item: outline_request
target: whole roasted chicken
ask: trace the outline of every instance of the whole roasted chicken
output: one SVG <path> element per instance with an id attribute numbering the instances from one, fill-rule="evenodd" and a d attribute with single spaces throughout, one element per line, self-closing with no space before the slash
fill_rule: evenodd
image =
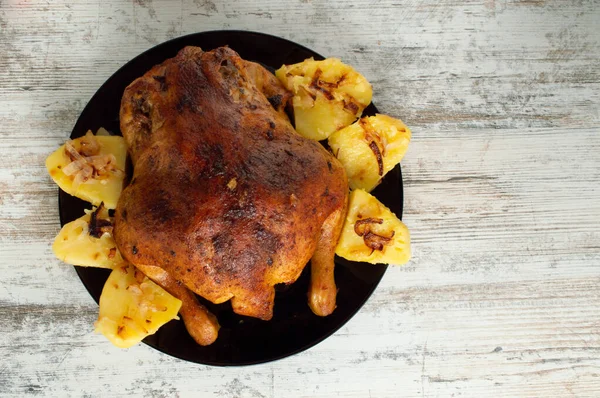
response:
<path id="1" fill-rule="evenodd" d="M 342 165 L 317 142 L 306 139 L 297 134 L 283 110 L 290 96 L 275 77 L 261 66 L 241 59 L 235 51 L 224 47 L 207 52 L 195 47 L 185 47 L 177 56 L 154 67 L 131 84 L 123 94 L 120 115 L 121 130 L 128 146 L 134 169 L 131 182 L 124 190 L 116 207 L 114 235 L 120 251 L 125 258 L 169 292 L 183 301 L 181 314 L 188 330 L 197 342 L 204 345 L 212 343 L 217 337 L 219 323 L 196 299 L 195 293 L 216 304 L 230 300 L 235 313 L 268 320 L 272 317 L 276 284 L 294 282 L 310 260 L 311 264 L 311 281 L 308 297 L 309 306 L 316 315 L 329 315 L 335 309 L 334 250 L 344 221 L 347 203 L 348 182 Z"/>

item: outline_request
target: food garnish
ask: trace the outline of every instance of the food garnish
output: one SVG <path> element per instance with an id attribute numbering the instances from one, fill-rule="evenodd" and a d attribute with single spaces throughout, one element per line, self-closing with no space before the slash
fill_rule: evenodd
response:
<path id="1" fill-rule="evenodd" d="M 405 264 L 411 258 L 410 237 L 407 227 L 395 216 L 393 212 L 372 195 L 361 189 L 356 189 L 350 193 L 349 207 L 342 233 L 337 245 L 336 254 L 351 261 L 366 262 L 374 264 L 381 263 L 399 265 Z"/>
<path id="2" fill-rule="evenodd" d="M 338 58 L 330 58 L 320 61 L 310 58 L 300 63 L 289 65 L 284 65 L 276 71 L 276 75 L 286 88 L 294 94 L 292 102 L 294 113 L 295 127 L 298 133 L 313 140 L 322 140 L 327 138 L 335 131 L 349 125 L 359 117 L 364 109 L 371 102 L 372 94 L 372 87 L 365 77 L 350 66 L 343 63 Z"/>
<path id="3" fill-rule="evenodd" d="M 402 121 L 385 115 L 377 114 L 376 116 L 364 117 L 351 125 L 335 132 L 328 138 L 328 143 L 332 151 L 344 167 L 348 176 L 350 188 L 355 189 L 360 188 L 370 192 L 382 181 L 383 177 L 401 161 L 405 154 L 411 138 L 411 132 Z"/>
<path id="4" fill-rule="evenodd" d="M 108 209 L 114 209 L 123 186 L 127 153 L 127 149 L 123 138 L 118 136 L 94 136 L 89 130 L 85 136 L 68 141 L 46 159 L 46 166 L 50 175 L 63 191 L 98 206 L 102 201 Z"/>

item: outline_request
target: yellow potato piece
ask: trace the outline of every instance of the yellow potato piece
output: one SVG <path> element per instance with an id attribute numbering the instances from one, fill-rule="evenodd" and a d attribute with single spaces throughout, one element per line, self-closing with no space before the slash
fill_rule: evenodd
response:
<path id="1" fill-rule="evenodd" d="M 46 167 L 51 177 L 58 185 L 62 190 L 69 194 L 98 206 L 102 201 L 108 209 L 112 209 L 116 208 L 117 202 L 123 188 L 124 172 L 116 173 L 110 173 L 102 179 L 98 179 L 92 178 L 75 188 L 73 185 L 74 176 L 68 176 L 62 170 L 71 163 L 71 160 L 65 151 L 65 145 L 63 145 L 49 156 L 46 160 Z M 122 137 L 101 135 L 103 136 L 94 136 L 100 145 L 100 151 L 98 155 L 105 155 L 112 154 L 116 159 L 116 165 L 121 171 L 125 170 L 127 151 L 126 143 Z M 82 138 L 73 139 L 73 144 L 77 149 L 80 144 Z"/>
<path id="2" fill-rule="evenodd" d="M 343 63 L 339 59 L 331 58 L 321 61 L 316 61 L 311 58 L 300 63 L 289 65 L 284 65 L 276 71 L 276 75 L 283 85 L 294 94 L 292 102 L 294 113 L 296 131 L 303 136 L 315 140 L 324 140 L 333 132 L 350 124 L 359 117 L 364 109 L 372 100 L 372 87 L 365 77 L 350 66 Z"/>
<path id="3" fill-rule="evenodd" d="M 360 188 L 351 192 L 349 202 L 349 209 L 336 250 L 336 254 L 348 260 L 376 264 L 380 263 L 402 265 L 408 262 L 411 258 L 410 239 L 408 228 L 385 206 L 373 196 Z"/>
<path id="4" fill-rule="evenodd" d="M 380 183 L 384 176 L 398 164 L 406 153 L 411 137 L 411 132 L 401 120 L 379 114 L 371 117 L 364 117 L 355 123 L 332 134 L 329 138 L 328 143 L 332 151 L 344 167 L 348 176 L 350 189 L 363 189 L 370 192 Z"/>
<path id="5" fill-rule="evenodd" d="M 96 332 L 101 333 L 116 346 L 122 348 L 128 348 L 138 343 L 146 337 L 155 333 L 163 325 L 173 319 L 178 319 L 177 315 L 182 304 L 180 300 L 174 297 L 153 282 L 131 265 L 126 265 L 113 270 L 105 284 L 100 299 L 99 318 L 95 324 Z"/>
<path id="6" fill-rule="evenodd" d="M 89 234 L 89 225 L 91 214 L 87 214 L 63 226 L 52 245 L 52 249 L 56 257 L 68 264 L 82 266 L 105 268 L 111 269 L 123 264 L 124 260 L 116 247 L 112 234 L 108 233 L 104 233 L 98 238 L 94 237 Z M 109 218 L 106 209 L 103 214 L 99 214 L 103 218 Z"/>

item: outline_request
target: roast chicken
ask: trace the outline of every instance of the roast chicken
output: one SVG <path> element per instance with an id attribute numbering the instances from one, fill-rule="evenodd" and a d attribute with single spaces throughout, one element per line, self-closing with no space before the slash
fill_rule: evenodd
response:
<path id="1" fill-rule="evenodd" d="M 190 334 L 199 344 L 208 345 L 217 338 L 218 322 L 196 299 L 196 294 L 214 303 L 231 302 L 233 312 L 266 320 L 272 319 L 274 307 L 275 285 L 294 283 L 310 260 L 311 280 L 307 302 L 314 313 L 321 316 L 329 315 L 335 309 L 334 253 L 344 220 L 347 205 L 348 181 L 342 165 L 317 142 L 306 139 L 297 134 L 287 117 L 284 109 L 290 96 L 274 76 L 260 65 L 243 60 L 234 50 L 224 47 L 206 52 L 196 47 L 186 47 L 174 57 L 154 67 L 127 87 L 123 95 L 120 114 L 120 127 L 128 146 L 133 165 L 133 175 L 130 183 L 123 191 L 116 208 L 114 234 L 119 250 L 125 258 L 169 292 L 183 301 L 181 315 Z"/>

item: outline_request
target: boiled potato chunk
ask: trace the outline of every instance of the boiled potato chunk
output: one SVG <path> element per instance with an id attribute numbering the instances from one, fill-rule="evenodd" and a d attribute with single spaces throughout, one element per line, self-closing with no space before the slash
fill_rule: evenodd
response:
<path id="1" fill-rule="evenodd" d="M 294 94 L 292 105 L 294 110 L 295 127 L 298 133 L 307 138 L 318 140 L 326 139 L 330 134 L 339 129 L 349 125 L 361 115 L 363 110 L 371 102 L 372 94 L 372 87 L 366 79 L 352 67 L 343 63 L 339 59 L 331 58 L 321 61 L 316 61 L 311 58 L 300 63 L 289 65 L 284 65 L 276 71 L 276 75 L 283 85 Z"/>
<path id="2" fill-rule="evenodd" d="M 402 121 L 385 115 L 378 114 L 374 116 L 362 118 L 355 123 L 332 134 L 328 139 L 328 143 L 334 154 L 343 165 L 349 178 L 350 189 L 363 189 L 369 192 L 379 184 L 385 175 L 399 163 L 406 153 L 411 137 L 411 132 Z"/>
<path id="3" fill-rule="evenodd" d="M 99 318 L 95 325 L 97 332 L 101 333 L 111 341 L 116 347 L 125 348 L 133 346 L 149 335 L 153 334 L 163 325 L 173 319 L 178 319 L 177 315 L 181 306 L 182 302 L 168 293 L 149 279 L 132 265 L 125 265 L 113 270 L 105 284 L 100 299 L 99 308 Z"/>
<path id="4" fill-rule="evenodd" d="M 118 136 L 94 136 L 89 131 L 86 136 L 71 140 L 51 154 L 46 160 L 46 166 L 50 175 L 62 190 L 69 194 L 89 202 L 96 206 L 103 202 L 107 208 L 114 209 L 122 190 L 125 176 L 124 172 L 126 163 L 127 149 L 124 139 Z"/>
<path id="5" fill-rule="evenodd" d="M 349 202 L 349 209 L 336 250 L 336 254 L 351 261 L 365 262 L 375 264 L 379 263 L 401 265 L 407 263 L 411 258 L 410 238 L 408 229 L 393 213 L 373 196 L 362 189 L 358 189 L 351 192 Z"/>
<path id="6" fill-rule="evenodd" d="M 98 237 L 95 237 L 90 234 L 90 222 L 92 211 L 79 218 L 63 226 L 63 227 L 55 239 L 52 248 L 57 258 L 71 265 L 107 268 L 111 269 L 123 264 L 124 260 L 116 247 L 111 231 L 97 233 Z M 109 220 L 107 209 L 101 209 L 97 217 L 102 220 Z"/>

